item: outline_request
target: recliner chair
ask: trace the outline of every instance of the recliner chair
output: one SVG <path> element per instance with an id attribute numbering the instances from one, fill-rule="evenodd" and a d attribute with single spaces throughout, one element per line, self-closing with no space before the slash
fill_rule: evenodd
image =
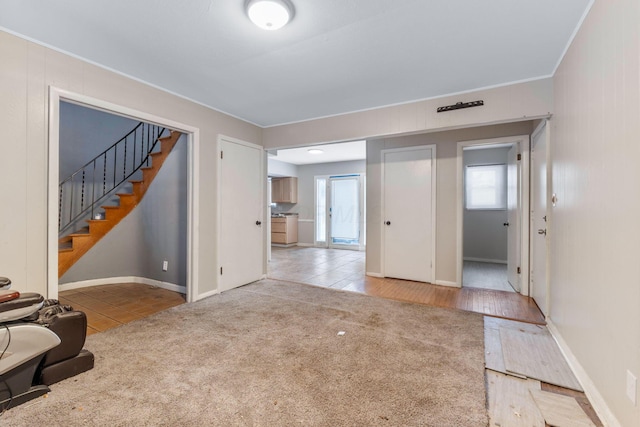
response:
<path id="1" fill-rule="evenodd" d="M 9 279 L 0 277 L 0 412 L 50 392 L 48 385 L 93 368 L 94 359 L 91 353 L 83 349 L 86 333 L 86 316 L 83 312 L 64 309 L 52 309 L 51 300 L 47 301 L 47 307 L 41 311 L 46 302 L 41 295 L 33 293 L 21 293 L 9 290 L 11 283 Z"/>

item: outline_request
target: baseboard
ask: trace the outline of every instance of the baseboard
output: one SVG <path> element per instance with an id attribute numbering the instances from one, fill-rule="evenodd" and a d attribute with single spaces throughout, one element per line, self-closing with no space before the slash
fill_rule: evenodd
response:
<path id="1" fill-rule="evenodd" d="M 366 276 L 376 277 L 379 278 L 383 278 L 384 276 L 382 274 L 378 273 L 370 272 L 365 272 Z"/>
<path id="2" fill-rule="evenodd" d="M 576 377 L 583 388 L 586 395 L 597 414 L 605 427 L 622 427 L 621 425 L 609 408 L 604 399 L 596 387 L 567 344 L 562 337 L 559 331 L 551 319 L 547 318 L 547 326 L 550 332 L 558 344 L 560 349 Z"/>
<path id="3" fill-rule="evenodd" d="M 302 243 L 298 242 L 297 245 L 297 246 L 302 247 L 313 247 L 316 246 L 312 243 Z"/>
<path id="4" fill-rule="evenodd" d="M 443 286 L 460 288 L 460 286 L 455 282 L 440 280 L 435 280 L 434 284 Z"/>
<path id="5" fill-rule="evenodd" d="M 132 276 L 123 276 L 121 277 L 117 277 L 94 279 L 82 281 L 72 282 L 60 285 L 58 286 L 59 291 L 63 291 L 83 288 L 92 286 L 96 286 L 112 284 L 131 283 L 139 283 L 157 287 L 184 294 L 186 293 L 186 287 L 170 283 L 142 277 Z"/>
<path id="6" fill-rule="evenodd" d="M 197 299 L 193 300 L 195 301 L 193 302 L 201 300 L 208 297 L 219 294 L 219 292 L 216 288 L 215 290 L 209 291 L 196 296 Z"/>
<path id="7" fill-rule="evenodd" d="M 489 263 L 508 264 L 506 260 L 488 259 L 482 258 L 468 257 L 464 257 L 463 260 L 468 261 Z"/>
<path id="8" fill-rule="evenodd" d="M 272 242 L 271 245 L 273 247 L 286 248 L 293 247 L 298 245 L 298 243 L 283 244 L 275 243 Z"/>

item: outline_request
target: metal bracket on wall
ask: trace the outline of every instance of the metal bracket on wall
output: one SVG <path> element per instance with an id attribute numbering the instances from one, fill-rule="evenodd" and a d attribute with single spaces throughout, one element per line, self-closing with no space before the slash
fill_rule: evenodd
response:
<path id="1" fill-rule="evenodd" d="M 483 106 L 484 104 L 483 100 L 480 100 L 476 101 L 468 102 L 464 103 L 462 102 L 458 102 L 455 104 L 446 106 L 438 107 L 437 110 L 438 113 L 442 112 L 455 110 L 460 109 L 468 108 L 472 107 Z"/>

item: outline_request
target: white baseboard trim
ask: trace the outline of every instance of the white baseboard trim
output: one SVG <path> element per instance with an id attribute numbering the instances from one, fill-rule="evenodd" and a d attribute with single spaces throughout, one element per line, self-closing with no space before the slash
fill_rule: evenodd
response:
<path id="1" fill-rule="evenodd" d="M 440 280 L 435 280 L 434 284 L 444 286 L 460 288 L 460 286 L 455 282 Z"/>
<path id="2" fill-rule="evenodd" d="M 550 318 L 546 318 L 547 326 L 550 332 L 558 344 L 560 349 L 571 368 L 574 374 L 583 388 L 586 395 L 600 419 L 603 423 L 605 427 L 622 427 L 618 420 L 609 408 L 604 399 L 596 387 L 567 344 L 562 337 L 559 331 Z"/>
<path id="3" fill-rule="evenodd" d="M 297 246 L 302 247 L 313 247 L 316 246 L 312 243 L 302 243 L 298 242 L 297 245 Z"/>
<path id="4" fill-rule="evenodd" d="M 466 261 L 481 262 L 488 263 L 492 263 L 507 264 L 507 260 L 489 259 L 470 257 L 464 257 L 463 260 Z"/>
<path id="5" fill-rule="evenodd" d="M 201 300 L 208 297 L 215 295 L 219 293 L 217 289 L 214 290 L 210 291 L 209 291 L 196 296 L 196 298 L 194 302 L 197 301 Z"/>
<path id="6" fill-rule="evenodd" d="M 136 283 L 145 284 L 185 294 L 186 292 L 186 287 L 170 283 L 142 277 L 132 276 L 124 276 L 120 277 L 117 277 L 94 279 L 82 281 L 72 282 L 60 285 L 58 286 L 59 291 L 63 291 L 83 288 L 92 286 L 96 286 L 112 284 L 131 283 Z"/>
<path id="7" fill-rule="evenodd" d="M 384 276 L 382 274 L 378 273 L 370 272 L 365 272 L 366 276 L 376 277 L 379 278 L 383 278 Z"/>

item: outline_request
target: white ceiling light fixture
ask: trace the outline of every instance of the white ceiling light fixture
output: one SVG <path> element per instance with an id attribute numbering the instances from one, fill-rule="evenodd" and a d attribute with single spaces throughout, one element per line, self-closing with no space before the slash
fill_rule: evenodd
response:
<path id="1" fill-rule="evenodd" d="M 309 148 L 308 153 L 314 155 L 322 154 L 324 151 L 320 149 L 310 149 Z"/>
<path id="2" fill-rule="evenodd" d="M 252 22 L 260 28 L 271 31 L 280 29 L 288 23 L 293 16 L 294 11 L 293 6 L 289 0 L 249 0 L 246 5 L 247 14 Z"/>

